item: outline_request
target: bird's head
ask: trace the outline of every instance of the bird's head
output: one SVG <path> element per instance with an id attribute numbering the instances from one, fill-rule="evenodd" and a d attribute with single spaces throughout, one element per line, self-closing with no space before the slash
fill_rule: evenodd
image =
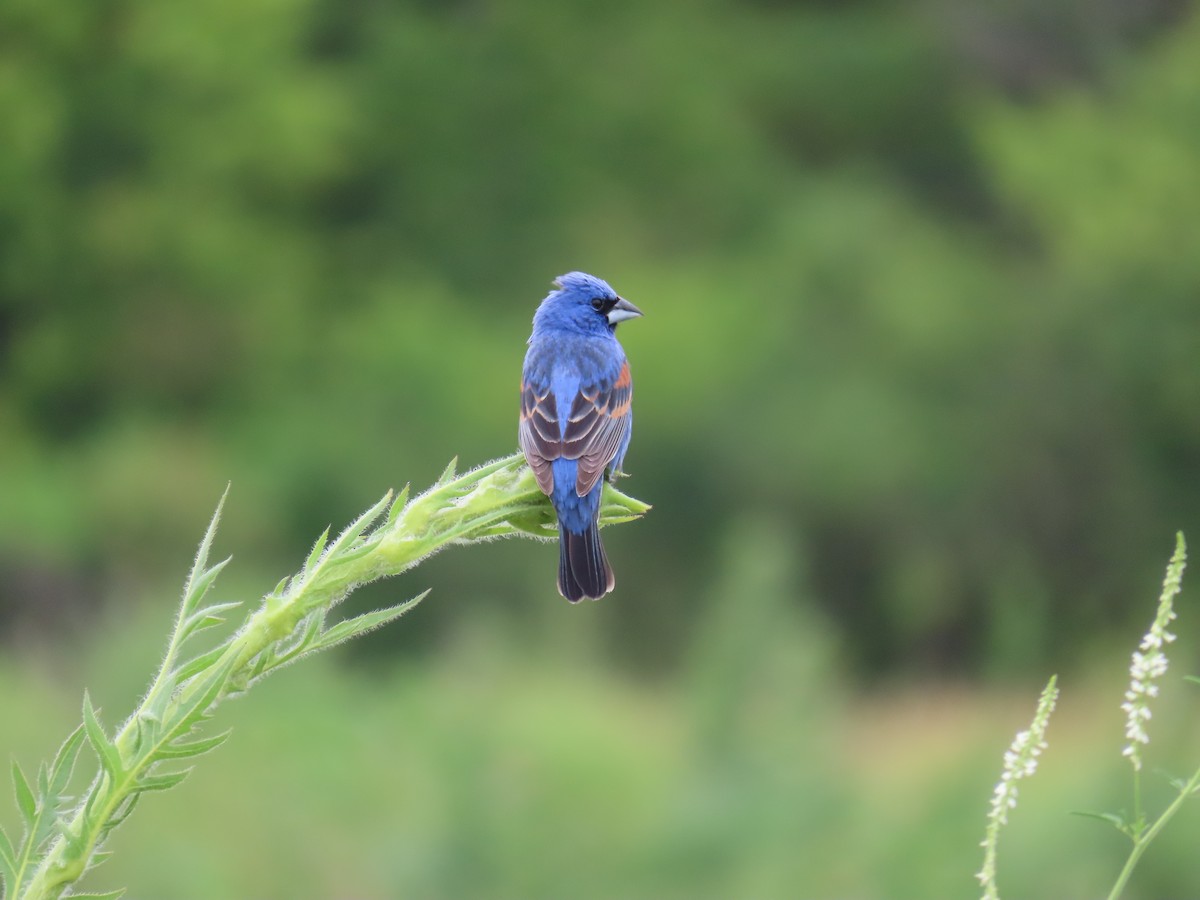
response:
<path id="1" fill-rule="evenodd" d="M 619 322 L 644 315 L 637 307 L 617 294 L 607 282 L 594 276 L 580 272 L 572 272 L 558 277 L 554 283 L 556 287 L 542 302 L 534 317 L 534 329 L 556 329 L 574 331 L 586 334 L 600 334 L 611 333 Z"/>

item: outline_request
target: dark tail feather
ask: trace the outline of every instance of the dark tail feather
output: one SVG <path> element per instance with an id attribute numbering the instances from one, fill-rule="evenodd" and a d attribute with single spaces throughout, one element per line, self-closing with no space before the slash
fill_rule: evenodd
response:
<path id="1" fill-rule="evenodd" d="M 599 599 L 614 588 L 615 578 L 600 540 L 598 524 L 593 521 L 583 534 L 573 534 L 560 525 L 560 562 L 558 580 L 558 588 L 563 597 L 574 603 L 584 598 Z"/>

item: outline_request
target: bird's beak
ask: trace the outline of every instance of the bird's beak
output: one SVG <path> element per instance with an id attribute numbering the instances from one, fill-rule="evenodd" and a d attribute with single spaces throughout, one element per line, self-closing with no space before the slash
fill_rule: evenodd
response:
<path id="1" fill-rule="evenodd" d="M 611 325 L 615 325 L 619 322 L 634 318 L 644 316 L 643 312 L 633 304 L 623 298 L 619 298 L 615 304 L 607 314 L 608 321 Z"/>

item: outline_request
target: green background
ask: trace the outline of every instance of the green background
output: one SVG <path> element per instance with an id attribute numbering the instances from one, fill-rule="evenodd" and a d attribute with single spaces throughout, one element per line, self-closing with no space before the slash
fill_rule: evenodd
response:
<path id="1" fill-rule="evenodd" d="M 515 450 L 519 371 L 532 312 L 558 273 L 578 268 L 603 276 L 648 314 L 619 331 L 634 368 L 636 427 L 623 488 L 656 506 L 644 521 L 605 532 L 619 587 L 601 603 L 570 607 L 554 592 L 555 550 L 518 541 L 453 551 L 351 599 L 355 611 L 433 588 L 433 595 L 397 625 L 333 656 L 286 672 L 228 710 L 236 736 L 175 793 L 147 800 L 92 883 L 151 898 L 973 897 L 984 814 L 1004 749 L 1053 671 L 1065 690 L 1046 759 L 1001 840 L 1000 887 L 1011 897 L 1099 896 L 1119 870 L 1124 838 L 1068 811 L 1129 805 L 1120 705 L 1128 655 L 1146 626 L 1177 528 L 1200 540 L 1200 15 L 1186 2 L 849 3 L 389 2 L 385 0 L 5 1 L 0 13 L 0 747 L 31 769 L 72 727 L 84 685 L 115 724 L 146 685 L 196 542 L 227 481 L 233 486 L 216 552 L 235 554 L 221 597 L 255 599 L 293 569 L 327 523 L 338 527 L 393 486 L 430 484 L 453 455 L 466 467 Z M 1196 762 L 1195 701 L 1178 676 L 1195 669 L 1197 631 L 1185 579 L 1179 630 L 1148 761 L 1179 773 Z M 1193 896 L 1197 818 L 1186 810 L 1146 858 L 1130 897 Z"/>

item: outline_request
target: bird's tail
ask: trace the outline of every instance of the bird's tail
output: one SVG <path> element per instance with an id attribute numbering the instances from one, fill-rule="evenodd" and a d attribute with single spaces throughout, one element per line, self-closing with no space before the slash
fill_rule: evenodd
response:
<path id="1" fill-rule="evenodd" d="M 598 599 L 613 589 L 615 582 L 614 574 L 610 566 L 600 539 L 598 522 L 593 520 L 582 534 L 571 533 L 560 524 L 560 562 L 558 578 L 558 588 L 562 596 L 573 603 L 585 598 Z"/>

